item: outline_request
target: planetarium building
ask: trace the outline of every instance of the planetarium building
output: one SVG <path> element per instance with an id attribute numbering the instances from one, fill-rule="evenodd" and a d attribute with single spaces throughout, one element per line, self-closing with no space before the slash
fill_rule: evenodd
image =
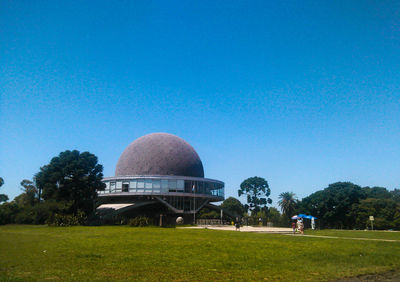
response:
<path id="1" fill-rule="evenodd" d="M 224 200 L 224 183 L 217 180 L 205 178 L 202 162 L 193 147 L 184 140 L 174 135 L 165 133 L 153 133 L 139 138 L 128 145 L 121 155 L 116 166 L 115 176 L 102 179 L 106 186 L 105 191 L 98 191 L 98 206 L 97 211 L 104 214 L 120 215 L 130 217 L 137 215 L 149 215 L 155 218 L 161 216 L 171 219 L 181 216 L 188 222 L 192 216 L 206 206 L 211 207 L 210 203 Z"/>

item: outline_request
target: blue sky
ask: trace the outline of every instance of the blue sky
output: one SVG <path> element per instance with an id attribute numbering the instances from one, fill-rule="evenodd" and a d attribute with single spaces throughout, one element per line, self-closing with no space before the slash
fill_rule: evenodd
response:
<path id="1" fill-rule="evenodd" d="M 182 137 L 196 149 L 204 164 L 206 177 L 220 179 L 226 183 L 226 196 L 237 196 L 237 189 L 243 180 L 252 176 L 261 176 L 269 181 L 275 206 L 280 192 L 292 191 L 302 198 L 337 181 L 351 181 L 363 186 L 383 186 L 389 189 L 400 188 L 400 2 L 396 1 L 274 1 L 86 1 L 4 1 L 0 1 L 0 174 L 6 182 L 0 191 L 13 198 L 20 193 L 19 184 L 22 179 L 29 179 L 62 150 L 75 149 L 96 154 L 103 165 L 105 177 L 113 175 L 118 156 L 130 142 L 143 135 L 154 132 L 168 132 Z"/>

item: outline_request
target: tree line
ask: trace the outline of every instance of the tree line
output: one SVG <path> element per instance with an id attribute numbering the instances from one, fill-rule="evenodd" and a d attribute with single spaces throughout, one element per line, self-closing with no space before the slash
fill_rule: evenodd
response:
<path id="1" fill-rule="evenodd" d="M 246 203 L 242 204 L 239 200 L 233 197 L 227 198 L 220 206 L 224 212 L 225 220 L 236 220 L 244 217 L 249 224 L 265 224 L 269 222 L 276 226 L 289 226 L 291 216 L 300 213 L 310 214 L 318 218 L 320 228 L 361 229 L 369 228 L 369 216 L 374 216 L 374 228 L 379 229 L 391 229 L 400 230 L 400 188 L 389 191 L 383 187 L 364 187 L 348 182 L 336 182 L 300 200 L 296 196 L 293 192 L 284 192 L 280 194 L 278 203 L 280 211 L 276 207 L 271 207 L 272 201 L 270 197 L 271 191 L 268 183 L 264 178 L 255 176 L 247 179 L 242 182 L 238 190 L 238 196 L 246 197 Z M 95 217 L 95 203 L 98 191 L 105 189 L 105 184 L 101 181 L 103 176 L 103 166 L 99 164 L 96 156 L 88 152 L 70 151 L 68 150 L 53 158 L 34 175 L 32 180 L 25 179 L 21 181 L 20 186 L 22 193 L 9 203 L 6 194 L 0 194 L 0 224 L 14 223 L 29 224 L 38 224 L 71 225 L 87 223 L 90 219 Z M 206 208 L 200 211 L 198 218 L 220 218 L 220 212 Z M 0 188 L 4 183 L 4 179 L 0 177 Z"/>
<path id="2" fill-rule="evenodd" d="M 390 191 L 383 187 L 364 187 L 348 182 L 336 182 L 300 200 L 296 196 L 293 192 L 284 192 L 280 194 L 278 204 L 281 210 L 279 211 L 274 207 L 268 207 L 267 204 L 273 203 L 269 197 L 270 191 L 268 183 L 265 179 L 258 177 L 252 177 L 243 181 L 238 191 L 238 197 L 245 195 L 247 203 L 243 205 L 240 201 L 232 197 L 228 198 L 222 203 L 221 207 L 234 217 L 247 218 L 252 224 L 256 224 L 270 222 L 275 226 L 289 226 L 291 217 L 296 214 L 309 214 L 318 218 L 319 228 L 353 229 L 367 229 L 371 227 L 370 216 L 374 216 L 374 228 L 383 230 L 386 229 L 400 230 L 400 189 L 395 189 Z M 217 213 L 205 213 L 200 216 L 213 216 L 218 219 Z"/>

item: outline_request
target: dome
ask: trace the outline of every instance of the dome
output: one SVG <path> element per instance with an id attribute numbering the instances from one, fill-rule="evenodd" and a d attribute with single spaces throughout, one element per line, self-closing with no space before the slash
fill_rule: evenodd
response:
<path id="1" fill-rule="evenodd" d="M 121 155 L 118 161 L 115 172 L 115 176 L 154 175 L 169 175 L 199 177 L 204 177 L 204 172 L 202 163 L 198 155 L 192 146 L 183 139 L 171 134 L 163 133 L 153 133 L 140 137 L 127 146 Z"/>

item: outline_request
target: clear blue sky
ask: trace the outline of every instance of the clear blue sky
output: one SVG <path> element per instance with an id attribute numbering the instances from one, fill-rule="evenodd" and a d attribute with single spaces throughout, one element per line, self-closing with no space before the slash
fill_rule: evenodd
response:
<path id="1" fill-rule="evenodd" d="M 20 193 L 19 181 L 29 179 L 62 150 L 75 149 L 96 154 L 103 165 L 105 176 L 112 176 L 119 156 L 129 143 L 140 136 L 154 132 L 168 132 L 184 138 L 196 149 L 204 164 L 206 177 L 220 179 L 226 183 L 226 196 L 237 196 L 237 189 L 244 178 L 260 175 L 269 181 L 275 206 L 280 192 L 292 191 L 302 198 L 337 181 L 350 181 L 363 186 L 383 186 L 389 189 L 400 188 L 400 1 L 394 1 L 211 1 L 14 1 L 2 0 L 0 7 L 0 174 L 6 182 L 0 191 L 13 198 Z"/>

